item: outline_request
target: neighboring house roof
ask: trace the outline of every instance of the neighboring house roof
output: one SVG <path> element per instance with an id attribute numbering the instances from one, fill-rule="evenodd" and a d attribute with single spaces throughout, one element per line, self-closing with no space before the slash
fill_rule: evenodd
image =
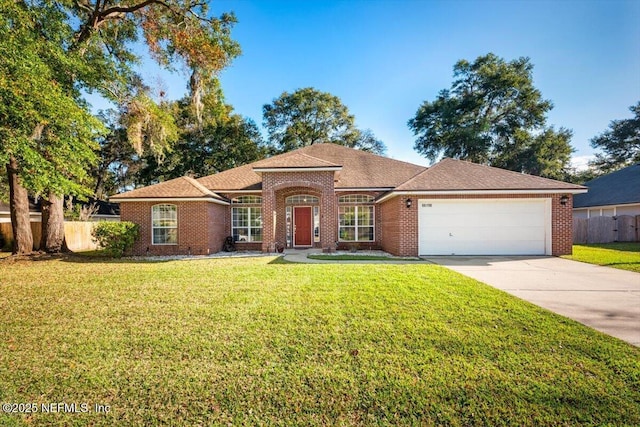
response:
<path id="1" fill-rule="evenodd" d="M 78 200 L 74 198 L 73 203 L 75 205 L 92 205 L 95 203 L 98 209 L 95 215 L 108 216 L 120 216 L 119 204 L 115 203 L 110 203 L 106 201 L 96 200 L 91 198 L 87 201 Z M 30 213 L 41 213 L 40 197 L 36 203 L 35 198 L 29 197 L 29 207 Z M 10 213 L 10 207 L 8 203 L 0 202 L 0 213 Z"/>
<path id="2" fill-rule="evenodd" d="M 74 204 L 87 205 L 91 205 L 95 203 L 98 209 L 95 215 L 120 216 L 120 209 L 118 203 L 110 203 L 105 201 L 99 200 L 89 199 L 89 202 L 78 201 L 74 199 Z"/>
<path id="3" fill-rule="evenodd" d="M 212 192 L 199 182 L 193 178 L 184 176 L 157 184 L 144 187 L 110 197 L 110 200 L 115 201 L 122 199 L 147 199 L 170 198 L 176 197 L 185 198 L 197 198 L 208 199 L 212 198 L 223 202 L 224 198 Z"/>
<path id="4" fill-rule="evenodd" d="M 582 186 L 502 169 L 449 158 L 446 158 L 395 189 L 395 191 L 448 191 L 467 190 L 471 191 L 502 190 L 572 190 L 585 189 Z"/>
<path id="5" fill-rule="evenodd" d="M 574 208 L 640 203 L 640 162 L 592 180 L 584 184 L 589 189 L 588 193 L 575 196 L 573 204 Z"/>
<path id="6" fill-rule="evenodd" d="M 195 180 L 186 176 L 114 196 L 110 199 L 116 201 L 138 199 L 181 198 L 211 198 L 227 201 L 217 193 L 231 193 L 235 191 L 260 191 L 262 187 L 261 171 L 319 170 L 336 170 L 335 188 L 339 190 L 358 189 L 371 189 L 388 190 L 384 198 L 393 197 L 397 192 L 420 191 L 490 191 L 521 190 L 583 192 L 586 187 L 457 160 L 445 159 L 429 168 L 330 143 L 313 145 Z"/>
<path id="7" fill-rule="evenodd" d="M 29 209 L 30 213 L 39 213 L 41 212 L 39 203 L 36 203 L 34 199 L 30 197 L 29 200 Z M 10 207 L 9 203 L 5 203 L 0 201 L 0 213 L 5 213 L 9 214 L 10 212 Z"/>

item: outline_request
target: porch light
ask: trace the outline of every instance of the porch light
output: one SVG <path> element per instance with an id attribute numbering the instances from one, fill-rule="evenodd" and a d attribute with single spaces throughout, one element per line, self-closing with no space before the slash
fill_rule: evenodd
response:
<path id="1" fill-rule="evenodd" d="M 560 204 L 564 206 L 565 205 L 566 205 L 569 199 L 570 198 L 566 195 L 562 195 L 560 199 Z"/>
<path id="2" fill-rule="evenodd" d="M 410 198 L 406 199 L 406 206 L 407 208 L 411 208 L 412 204 L 412 200 L 413 199 Z"/>

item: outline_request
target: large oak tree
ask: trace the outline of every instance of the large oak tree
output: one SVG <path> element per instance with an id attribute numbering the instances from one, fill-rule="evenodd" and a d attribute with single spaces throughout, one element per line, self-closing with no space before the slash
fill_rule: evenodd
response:
<path id="1" fill-rule="evenodd" d="M 569 130 L 561 128 L 557 130 L 546 126 L 546 115 L 552 108 L 552 103 L 542 98 L 541 92 L 534 87 L 532 73 L 533 67 L 528 58 L 521 58 L 508 62 L 491 53 L 477 58 L 474 62 L 459 60 L 454 67 L 454 80 L 450 89 L 442 90 L 434 101 L 425 101 L 408 124 L 417 138 L 414 149 L 429 159 L 436 160 L 442 156 L 463 159 L 552 178 L 565 178 L 568 168 L 572 149 L 569 142 L 572 134 Z"/>
<path id="2" fill-rule="evenodd" d="M 126 105 L 130 121 L 127 134 L 138 148 L 146 146 L 163 148 L 169 140 L 166 121 L 153 121 L 159 111 L 139 90 L 139 77 L 132 71 L 137 59 L 132 46 L 142 38 L 154 58 L 169 69 L 185 68 L 191 71 L 190 84 L 192 105 L 196 114 L 202 114 L 201 96 L 205 88 L 219 70 L 228 64 L 239 52 L 239 48 L 229 35 L 236 18 L 229 14 L 211 18 L 206 2 L 187 0 L 124 0 L 120 1 L 92 0 L 62 1 L 40 0 L 1 0 L 2 6 L 0 49 L 10 54 L 0 65 L 4 73 L 2 101 L 14 100 L 0 115 L 1 160 L 6 163 L 11 195 L 10 200 L 15 241 L 14 253 L 27 253 L 31 251 L 27 191 L 47 196 L 47 215 L 43 222 L 44 250 L 61 251 L 63 240 L 62 194 L 82 192 L 85 183 L 75 164 L 90 165 L 93 161 L 89 154 L 93 148 L 91 141 L 102 130 L 89 116 L 79 90 L 96 91 L 120 105 Z M 47 109 L 47 103 L 55 105 L 58 111 Z"/>
<path id="3" fill-rule="evenodd" d="M 613 120 L 606 131 L 599 135 L 591 139 L 591 146 L 597 149 L 601 149 L 603 153 L 596 155 L 596 160 L 591 164 L 596 167 L 602 172 L 609 172 L 626 166 L 632 163 L 640 162 L 640 102 L 628 109 L 633 113 L 633 117 L 627 119 Z"/>
<path id="4" fill-rule="evenodd" d="M 329 93 L 319 91 L 311 87 L 296 90 L 292 93 L 284 92 L 270 104 L 263 105 L 263 124 L 268 133 L 269 141 L 278 152 L 284 152 L 319 143 L 329 142 L 379 154 L 383 154 L 386 150 L 384 143 L 376 138 L 370 130 L 360 130 L 355 125 L 355 118 L 339 98 Z"/>

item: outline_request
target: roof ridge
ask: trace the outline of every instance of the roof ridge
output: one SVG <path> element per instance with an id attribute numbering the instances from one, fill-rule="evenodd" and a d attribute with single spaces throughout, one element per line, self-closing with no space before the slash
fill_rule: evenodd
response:
<path id="1" fill-rule="evenodd" d="M 204 194 L 210 196 L 215 197 L 219 197 L 219 196 L 207 188 L 196 180 L 195 178 L 187 176 L 182 176 L 182 178 L 186 179 L 188 183 L 189 183 Z"/>
<path id="2" fill-rule="evenodd" d="M 498 170 L 512 174 L 518 175 L 519 176 L 526 175 L 534 178 L 547 180 L 550 181 L 554 181 L 558 183 L 567 184 L 567 182 L 558 180 L 556 179 L 543 177 L 538 175 L 529 174 L 524 172 L 519 172 L 511 170 L 489 165 L 478 163 L 473 162 L 468 160 L 457 159 L 446 157 L 439 162 L 435 165 L 433 167 L 445 161 L 463 162 L 468 163 L 475 166 Z"/>
<path id="3" fill-rule="evenodd" d="M 296 153 L 303 156 L 308 157 L 312 159 L 317 160 L 321 162 L 328 164 L 326 165 L 336 166 L 340 166 L 340 165 L 314 156 L 312 156 L 303 152 L 299 152 L 301 153 Z"/>
<path id="4" fill-rule="evenodd" d="M 305 149 L 309 149 L 315 146 L 317 147 L 321 145 L 332 145 L 344 149 L 356 151 L 364 154 L 383 159 L 388 162 L 388 160 L 408 165 L 421 167 L 427 169 L 428 167 L 409 162 L 403 160 L 399 160 L 394 158 L 372 152 L 350 147 L 343 145 L 338 144 L 331 142 L 324 142 L 320 143 L 311 145 L 298 149 L 300 150 Z"/>
<path id="5" fill-rule="evenodd" d="M 417 179 L 417 178 L 423 174 L 424 174 L 439 164 L 440 162 L 434 165 L 427 167 L 423 170 L 417 173 L 407 180 L 401 183 L 394 188 L 398 188 L 408 184 L 412 181 Z"/>

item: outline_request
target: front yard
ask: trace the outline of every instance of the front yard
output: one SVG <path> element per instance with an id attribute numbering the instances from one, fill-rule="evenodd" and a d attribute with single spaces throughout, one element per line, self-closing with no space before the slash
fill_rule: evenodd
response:
<path id="1" fill-rule="evenodd" d="M 640 272 L 640 242 L 630 243 L 619 243 L 573 245 L 573 255 L 562 256 L 565 258 L 588 263 L 622 269 L 631 271 Z"/>
<path id="2" fill-rule="evenodd" d="M 116 262 L 74 257 L 63 260 L 12 262 L 0 260 L 0 402 L 34 404 L 39 412 L 19 415 L 0 412 L 0 425 L 344 425 L 640 425 L 640 350 L 446 269 L 431 265 L 309 265 L 272 263 L 274 258 L 152 262 Z M 87 404 L 88 413 L 69 413 L 70 406 L 51 414 L 41 412 L 52 403 Z"/>

